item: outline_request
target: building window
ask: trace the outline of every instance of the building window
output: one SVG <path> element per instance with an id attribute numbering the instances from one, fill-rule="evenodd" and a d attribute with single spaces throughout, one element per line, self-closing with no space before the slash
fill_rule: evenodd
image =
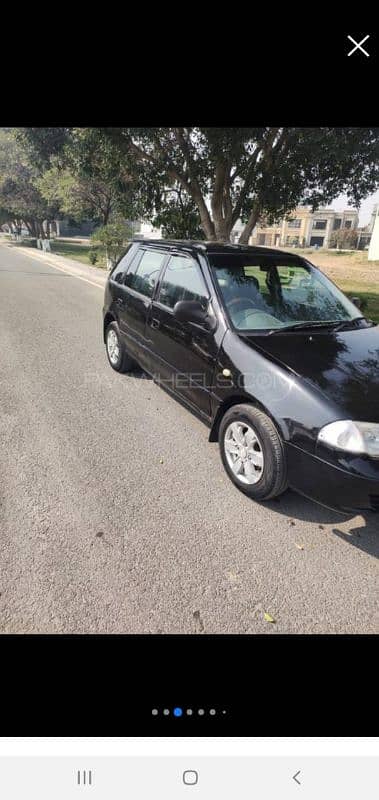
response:
<path id="1" fill-rule="evenodd" d="M 342 221 L 340 218 L 336 218 L 334 221 L 333 226 L 333 230 L 337 230 L 341 228 Z"/>
<path id="2" fill-rule="evenodd" d="M 287 223 L 288 228 L 300 228 L 301 226 L 301 219 L 291 219 L 293 220 L 289 220 Z"/>
<path id="3" fill-rule="evenodd" d="M 299 244 L 299 237 L 297 236 L 286 236 L 286 245 L 293 246 L 298 246 Z"/>
<path id="4" fill-rule="evenodd" d="M 257 241 L 258 245 L 264 245 L 265 243 L 265 234 L 258 234 L 257 239 Z"/>
<path id="5" fill-rule="evenodd" d="M 318 219 L 313 221 L 313 228 L 316 229 L 321 230 L 325 230 L 326 228 L 327 222 L 326 220 Z"/>
<path id="6" fill-rule="evenodd" d="M 344 227 L 350 229 L 352 226 L 352 221 L 350 220 L 346 220 L 344 224 Z"/>

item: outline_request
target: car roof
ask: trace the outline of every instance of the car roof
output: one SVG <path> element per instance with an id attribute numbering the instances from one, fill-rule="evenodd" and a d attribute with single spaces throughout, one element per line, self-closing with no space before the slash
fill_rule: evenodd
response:
<path id="1" fill-rule="evenodd" d="M 133 238 L 133 242 L 137 242 L 161 249 L 186 251 L 224 254 L 238 253 L 253 256 L 260 256 L 264 255 L 273 256 L 288 256 L 294 258 L 300 258 L 297 254 L 275 248 L 244 245 L 213 241 L 187 240 L 149 239 L 137 236 Z"/>

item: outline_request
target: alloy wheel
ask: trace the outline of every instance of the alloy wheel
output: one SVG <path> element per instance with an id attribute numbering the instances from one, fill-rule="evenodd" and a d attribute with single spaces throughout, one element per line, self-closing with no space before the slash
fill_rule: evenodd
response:
<path id="1" fill-rule="evenodd" d="M 224 449 L 228 465 L 235 476 L 241 483 L 248 484 L 255 484 L 262 478 L 264 467 L 264 457 L 261 443 L 254 429 L 246 423 L 241 421 L 234 421 L 226 427 L 224 438 Z"/>
<path id="2" fill-rule="evenodd" d="M 120 348 L 119 341 L 117 335 L 113 329 L 108 331 L 107 338 L 107 349 L 109 358 L 112 364 L 115 365 L 117 364 L 120 356 Z"/>

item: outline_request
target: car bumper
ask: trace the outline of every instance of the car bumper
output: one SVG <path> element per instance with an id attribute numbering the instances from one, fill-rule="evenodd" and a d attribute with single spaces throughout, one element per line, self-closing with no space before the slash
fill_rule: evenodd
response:
<path id="1" fill-rule="evenodd" d="M 379 511 L 379 474 L 376 479 L 358 475 L 334 465 L 293 445 L 285 443 L 288 472 L 288 479 L 290 487 L 313 500 L 334 509 L 344 512 L 364 510 Z"/>

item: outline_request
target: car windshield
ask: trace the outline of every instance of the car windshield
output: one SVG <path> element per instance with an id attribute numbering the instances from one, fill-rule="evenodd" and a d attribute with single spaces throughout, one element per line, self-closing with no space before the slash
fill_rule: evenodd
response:
<path id="1" fill-rule="evenodd" d="M 321 327 L 329 323 L 348 322 L 362 317 L 357 308 L 331 281 L 305 261 L 281 256 L 262 256 L 256 257 L 238 253 L 232 254 L 209 254 L 209 261 L 230 319 L 237 331 L 279 329 L 316 324 Z"/>

